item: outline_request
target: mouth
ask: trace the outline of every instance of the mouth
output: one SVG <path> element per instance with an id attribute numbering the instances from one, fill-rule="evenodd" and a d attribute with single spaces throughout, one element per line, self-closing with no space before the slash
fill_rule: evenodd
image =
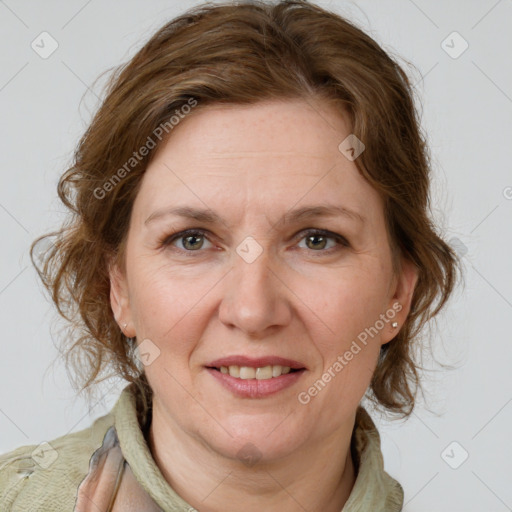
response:
<path id="1" fill-rule="evenodd" d="M 256 379 L 257 380 L 266 380 L 301 371 L 306 369 L 305 365 L 297 361 L 276 356 L 271 356 L 256 358 L 252 358 L 245 356 L 237 356 L 235 355 L 216 360 L 206 365 L 206 367 L 232 377 L 244 380 Z"/>
<path id="2" fill-rule="evenodd" d="M 267 380 L 280 377 L 280 376 L 302 371 L 305 368 L 297 369 L 288 366 L 276 365 L 268 365 L 260 367 L 256 367 L 233 365 L 228 366 L 212 367 L 206 367 L 208 368 L 241 380 L 248 380 L 252 379 L 261 380 Z"/>
<path id="3" fill-rule="evenodd" d="M 302 363 L 292 360 L 279 357 L 266 357 L 254 359 L 243 356 L 232 356 L 211 362 L 204 367 L 221 384 L 237 396 L 248 398 L 262 398 L 282 390 L 294 384 L 307 369 Z"/>

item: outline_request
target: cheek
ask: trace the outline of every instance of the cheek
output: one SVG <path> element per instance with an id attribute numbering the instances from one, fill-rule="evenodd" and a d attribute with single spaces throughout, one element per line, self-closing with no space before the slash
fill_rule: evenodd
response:
<path id="1" fill-rule="evenodd" d="M 194 303 L 194 294 L 191 287 L 185 285 L 183 281 L 175 277 L 169 276 L 161 269 L 151 269 L 148 264 L 132 274 L 130 303 L 138 338 L 149 338 L 160 346 L 164 346 L 164 341 L 168 344 L 176 335 L 179 331 L 184 320 L 191 311 Z"/>
<path id="2" fill-rule="evenodd" d="M 376 366 L 381 346 L 379 330 L 374 330 L 376 323 L 383 312 L 382 306 L 385 295 L 382 276 L 371 272 L 359 272 L 354 269 L 341 274 L 338 280 L 330 282 L 318 297 L 318 314 L 329 327 L 326 336 L 315 337 L 315 345 L 322 359 L 322 367 L 312 375 L 309 384 L 312 393 L 318 393 L 319 399 L 316 406 L 331 412 L 325 414 L 324 422 L 335 424 L 347 411 L 354 409 L 367 390 Z M 322 410 L 317 413 L 323 416 Z"/>
<path id="3" fill-rule="evenodd" d="M 132 268 L 130 284 L 130 302 L 133 312 L 137 317 L 139 324 L 147 329 L 152 329 L 157 327 L 170 329 L 174 324 L 191 312 L 211 288 L 214 281 L 213 277 L 193 275 L 193 269 L 173 266 L 165 262 L 158 261 L 154 258 L 142 258 Z"/>
<path id="4" fill-rule="evenodd" d="M 324 326 L 326 337 L 318 338 L 319 349 L 330 354 L 331 358 L 334 353 L 338 354 L 349 346 L 353 340 L 364 337 L 364 333 L 374 325 L 383 312 L 382 305 L 385 301 L 385 291 L 381 281 L 382 276 L 353 269 L 343 269 L 338 273 L 339 277 L 323 283 L 322 287 L 310 290 L 308 304 Z M 378 335 L 371 338 L 378 340 Z"/>

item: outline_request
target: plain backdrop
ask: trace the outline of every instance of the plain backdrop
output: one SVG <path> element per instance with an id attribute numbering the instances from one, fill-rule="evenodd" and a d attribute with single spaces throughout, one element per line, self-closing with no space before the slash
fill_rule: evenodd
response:
<path id="1" fill-rule="evenodd" d="M 422 127 L 427 131 L 432 154 L 432 209 L 442 234 L 462 256 L 466 270 L 466 286 L 456 291 L 449 306 L 432 327 L 432 344 L 437 360 L 455 367 L 450 371 L 425 360 L 430 370 L 424 375 L 427 404 L 421 400 L 408 422 L 390 421 L 373 413 L 381 434 L 386 470 L 401 482 L 405 491 L 405 512 L 497 512 L 512 510 L 512 446 L 510 439 L 512 412 L 512 353 L 509 321 L 512 317 L 511 227 L 512 211 L 512 74 L 510 54 L 512 47 L 512 0 L 462 1 L 393 0 L 335 1 L 317 3 L 347 16 L 377 40 L 386 50 L 413 63 L 416 68 L 408 68 L 422 106 Z M 46 297 L 28 258 L 31 240 L 62 222 L 64 209 L 57 199 L 56 186 L 60 174 L 66 169 L 75 146 L 97 106 L 100 88 L 91 84 L 102 72 L 129 59 L 160 25 L 198 2 L 159 0 L 74 0 L 62 1 L 8 0 L 0 2 L 1 57 L 0 76 L 1 131 L 0 244 L 0 320 L 2 331 L 0 366 L 0 454 L 25 444 L 37 444 L 86 427 L 111 408 L 125 383 L 115 382 L 104 388 L 103 397 L 89 408 L 84 399 L 76 400 L 62 363 L 52 364 L 57 356 L 56 312 Z M 59 46 L 45 59 L 30 46 L 45 31 Z"/>

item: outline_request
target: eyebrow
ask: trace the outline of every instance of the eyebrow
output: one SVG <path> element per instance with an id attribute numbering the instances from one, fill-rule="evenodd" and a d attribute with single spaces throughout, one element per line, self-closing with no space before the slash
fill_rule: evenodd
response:
<path id="1" fill-rule="evenodd" d="M 331 205 L 319 205 L 315 206 L 306 206 L 287 212 L 277 224 L 287 225 L 296 222 L 315 218 L 343 216 L 363 224 L 366 222 L 366 217 L 356 211 L 341 206 Z M 155 211 L 148 217 L 144 223 L 145 225 L 159 218 L 166 216 L 176 216 L 191 219 L 208 224 L 225 223 L 221 216 L 209 209 L 199 209 L 186 206 L 180 207 L 166 208 Z"/>

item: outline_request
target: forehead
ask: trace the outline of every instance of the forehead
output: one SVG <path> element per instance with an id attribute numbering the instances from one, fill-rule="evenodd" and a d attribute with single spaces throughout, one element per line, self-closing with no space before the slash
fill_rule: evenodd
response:
<path id="1" fill-rule="evenodd" d="M 210 155 L 224 154 L 229 151 L 233 157 L 255 156 L 262 157 L 278 154 L 301 154 L 319 158 L 337 155 L 340 133 L 348 132 L 349 128 L 346 118 L 327 104 L 318 100 L 307 100 L 296 99 L 266 101 L 248 105 L 220 105 L 216 104 L 198 108 L 182 120 L 174 129 L 168 142 L 160 151 L 173 150 L 178 146 L 187 146 L 192 132 L 200 154 L 206 152 Z"/>
<path id="2" fill-rule="evenodd" d="M 263 210 L 267 213 L 277 208 L 281 210 L 313 203 L 339 204 L 344 208 L 371 213 L 371 207 L 378 208 L 380 201 L 378 194 L 360 174 L 354 162 L 348 160 L 337 147 L 350 133 L 350 127 L 341 113 L 335 111 L 326 104 L 301 100 L 272 101 L 250 105 L 211 106 L 199 109 L 183 119 L 173 130 L 168 140 L 159 147 L 157 153 L 147 169 L 136 202 L 148 216 L 154 211 L 178 203 L 216 210 L 228 209 L 239 204 L 245 207 Z"/>

